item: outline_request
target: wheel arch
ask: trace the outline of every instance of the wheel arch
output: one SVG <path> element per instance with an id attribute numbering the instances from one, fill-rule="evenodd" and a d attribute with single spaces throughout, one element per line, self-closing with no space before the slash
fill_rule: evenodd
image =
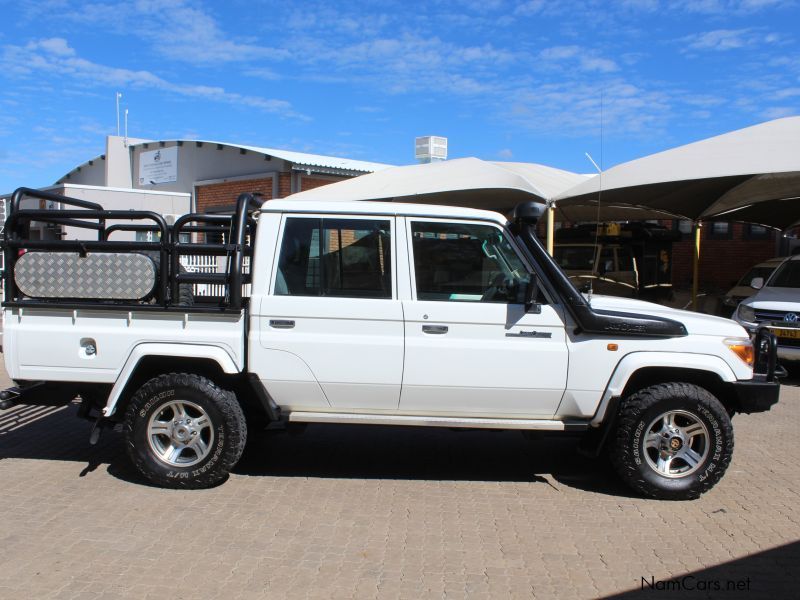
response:
<path id="1" fill-rule="evenodd" d="M 197 345 L 141 344 L 134 348 L 114 384 L 108 397 L 103 413 L 104 417 L 115 417 L 123 414 L 129 399 L 144 382 L 160 374 L 172 372 L 183 372 L 194 373 L 204 376 L 220 386 L 230 389 L 236 386 L 241 377 L 241 372 L 228 352 L 223 348 L 216 346 Z"/>
<path id="2" fill-rule="evenodd" d="M 695 384 L 705 388 L 720 399 L 725 404 L 725 384 L 736 381 L 736 376 L 731 367 L 720 357 L 715 355 L 665 352 L 637 352 L 626 355 L 618 364 L 609 380 L 597 411 L 591 423 L 595 427 L 599 426 L 605 419 L 608 407 L 612 398 L 621 398 L 650 385 L 672 381 L 682 381 Z"/>
<path id="3" fill-rule="evenodd" d="M 614 428 L 618 406 L 621 399 L 642 389 L 656 384 L 679 381 L 700 386 L 716 397 L 730 413 L 736 408 L 736 398 L 729 395 L 726 384 L 737 380 L 732 368 L 721 358 L 713 355 L 645 352 L 629 354 L 621 360 L 610 379 L 594 417 L 581 445 L 581 452 L 588 456 L 596 457 L 600 454 L 610 431 Z"/>

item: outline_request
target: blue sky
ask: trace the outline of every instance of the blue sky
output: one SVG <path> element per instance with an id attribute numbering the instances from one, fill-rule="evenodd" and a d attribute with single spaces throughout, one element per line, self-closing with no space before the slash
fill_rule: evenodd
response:
<path id="1" fill-rule="evenodd" d="M 800 114 L 800 7 L 797 0 L 631 0 L 615 2 L 588 0 L 543 1 L 469 0 L 306 2 L 131 0 L 121 2 L 52 0 L 36 2 L 0 0 L 0 193 L 22 185 L 48 185 L 78 164 L 104 152 L 104 136 L 116 131 L 115 92 L 123 92 L 122 105 L 130 110 L 129 135 L 152 139 L 197 138 L 274 147 L 397 164 L 413 163 L 413 138 L 418 135 L 447 135 L 451 157 L 475 156 L 486 159 L 537 162 L 581 172 L 592 171 L 584 151 L 601 160 L 601 96 L 603 108 L 602 156 L 604 167 L 681 144 L 778 117 Z"/>

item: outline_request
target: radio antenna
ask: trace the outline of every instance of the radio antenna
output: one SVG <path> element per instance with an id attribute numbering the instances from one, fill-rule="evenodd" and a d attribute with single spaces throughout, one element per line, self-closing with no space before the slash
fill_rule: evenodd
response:
<path id="1" fill-rule="evenodd" d="M 599 232 L 601 224 L 600 220 L 601 214 L 602 176 L 603 156 L 604 96 L 604 92 L 601 88 L 600 101 L 600 164 L 599 166 L 588 152 L 584 152 L 586 156 L 598 172 L 598 184 L 597 207 L 594 246 L 595 255 L 593 256 L 592 273 L 589 279 L 589 284 L 588 299 L 590 304 L 593 293 L 594 269 L 599 259 Z"/>

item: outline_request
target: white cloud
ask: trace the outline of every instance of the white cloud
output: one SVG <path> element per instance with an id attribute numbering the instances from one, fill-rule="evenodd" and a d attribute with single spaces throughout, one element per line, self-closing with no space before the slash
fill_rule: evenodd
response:
<path id="1" fill-rule="evenodd" d="M 213 17 L 201 8 L 184 0 L 136 0 L 127 3 L 115 4 L 100 2 L 73 3 L 59 2 L 57 9 L 48 2 L 39 7 L 39 18 L 55 11 L 60 20 L 86 26 L 99 26 L 121 35 L 134 35 L 151 43 L 153 50 L 161 56 L 197 65 L 218 64 L 262 59 L 281 60 L 289 56 L 284 50 L 259 44 L 245 35 L 238 35 L 239 40 L 224 32 Z"/>
<path id="2" fill-rule="evenodd" d="M 714 15 L 744 15 L 757 12 L 765 9 L 786 7 L 793 4 L 793 0 L 672 0 L 664 4 L 669 7 L 683 10 L 687 12 Z"/>
<path id="3" fill-rule="evenodd" d="M 557 46 L 543 49 L 538 55 L 544 60 L 561 60 L 575 57 L 581 50 L 579 46 L 575 45 L 568 46 Z"/>
<path id="4" fill-rule="evenodd" d="M 652 134 L 664 129 L 672 116 L 670 97 L 662 91 L 644 89 L 619 79 L 607 82 L 600 87 L 578 80 L 550 83 L 524 90 L 515 90 L 513 103 L 505 117 L 524 127 L 544 132 L 553 132 L 562 135 L 594 135 L 601 127 L 601 103 L 603 131 L 612 134 Z"/>
<path id="5" fill-rule="evenodd" d="M 145 89 L 154 89 L 177 95 L 254 108 L 267 112 L 304 119 L 308 118 L 294 112 L 288 101 L 230 92 L 219 86 L 198 85 L 172 82 L 162 78 L 147 70 L 134 70 L 109 66 L 93 62 L 78 56 L 63 38 L 50 38 L 30 42 L 23 46 L 5 46 L 0 57 L 0 67 L 5 72 L 20 76 L 34 75 L 42 72 L 79 81 L 88 86 L 105 86 L 119 89 L 127 87 Z"/>
<path id="6" fill-rule="evenodd" d="M 513 152 L 511 149 L 506 148 L 499 150 L 497 153 L 498 158 L 500 158 L 506 160 L 513 158 Z"/>
<path id="7" fill-rule="evenodd" d="M 784 100 L 790 98 L 800 97 L 800 87 L 791 87 L 777 90 L 772 93 L 771 97 L 776 100 Z"/>
<path id="8" fill-rule="evenodd" d="M 721 29 L 688 36 L 682 39 L 687 45 L 688 48 L 701 50 L 714 50 L 721 51 L 741 48 L 751 44 L 750 30 L 746 29 L 732 30 Z"/>
<path id="9" fill-rule="evenodd" d="M 546 48 L 539 52 L 539 57 L 542 61 L 554 63 L 575 59 L 576 66 L 581 70 L 587 72 L 594 72 L 609 73 L 619 70 L 618 66 L 613 60 L 601 57 L 591 50 L 582 47 L 577 45 L 570 45 L 566 46 L 557 46 Z"/>
<path id="10" fill-rule="evenodd" d="M 542 12 L 546 5 L 545 0 L 529 0 L 518 5 L 514 10 L 514 14 L 522 17 L 536 15 Z"/>
<path id="11" fill-rule="evenodd" d="M 767 33 L 753 28 L 744 28 L 742 29 L 719 29 L 685 36 L 678 41 L 686 45 L 682 52 L 688 52 L 693 50 L 704 51 L 725 51 L 751 47 L 773 45 L 783 42 L 779 34 L 771 32 Z"/>
<path id="12" fill-rule="evenodd" d="M 793 116 L 800 114 L 800 109 L 797 107 L 780 106 L 776 107 L 771 107 L 761 112 L 762 116 L 767 119 L 775 119 Z"/>

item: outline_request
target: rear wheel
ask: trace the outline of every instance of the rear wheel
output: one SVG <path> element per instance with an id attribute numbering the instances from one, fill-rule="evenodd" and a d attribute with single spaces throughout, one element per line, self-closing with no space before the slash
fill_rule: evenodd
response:
<path id="1" fill-rule="evenodd" d="M 731 460 L 733 448 L 733 432 L 729 414 L 721 403 L 706 390 L 696 385 L 684 383 L 664 383 L 645 388 L 624 399 L 620 404 L 616 434 L 611 441 L 611 457 L 616 470 L 629 485 L 645 495 L 661 499 L 683 500 L 696 498 L 713 487 L 722 477 Z"/>
<path id="2" fill-rule="evenodd" d="M 201 488 L 210 487 L 223 481 L 241 456 L 245 444 L 247 428 L 242 410 L 233 393 L 222 389 L 206 378 L 194 374 L 170 373 L 152 379 L 139 389 L 132 399 L 125 415 L 125 430 L 128 454 L 137 468 L 144 476 L 157 485 L 174 488 Z"/>

